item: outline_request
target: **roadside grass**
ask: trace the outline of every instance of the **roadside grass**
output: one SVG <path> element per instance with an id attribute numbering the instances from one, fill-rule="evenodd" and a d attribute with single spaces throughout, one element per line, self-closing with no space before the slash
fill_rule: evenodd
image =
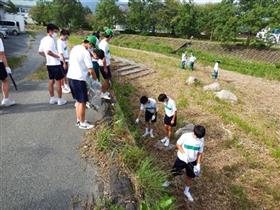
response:
<path id="1" fill-rule="evenodd" d="M 220 119 L 219 124 L 214 124 L 217 122 L 207 122 L 207 127 L 211 129 L 215 130 L 222 124 L 230 127 L 233 136 L 232 140 L 222 140 L 223 134 L 216 132 L 217 136 L 210 135 L 218 141 L 222 151 L 229 149 L 237 150 L 243 159 L 239 164 L 228 165 L 224 168 L 222 173 L 230 174 L 230 177 L 235 177 L 228 180 L 228 185 L 229 192 L 233 197 L 238 209 L 252 209 L 253 204 L 251 200 L 262 206 L 270 206 L 267 208 L 275 209 L 278 201 L 279 189 L 272 187 L 275 182 L 267 184 L 267 190 L 256 193 L 251 182 L 257 178 L 251 171 L 256 171 L 268 177 L 277 177 L 277 168 L 279 168 L 278 160 L 280 155 L 280 148 L 276 146 L 278 141 L 275 130 L 279 122 L 270 116 L 263 114 L 254 118 L 247 114 L 246 108 L 242 102 L 243 98 L 240 95 L 240 102 L 234 105 L 217 99 L 210 93 L 202 91 L 200 87 L 186 86 L 182 85 L 183 81 L 177 82 L 180 74 L 180 80 L 191 74 L 188 71 L 179 73 L 177 64 L 180 60 L 173 57 L 167 57 L 159 54 L 154 55 L 151 53 L 131 50 L 111 46 L 111 50 L 114 55 L 127 58 L 145 64 L 150 68 L 158 70 L 157 75 L 151 75 L 148 80 L 143 79 L 140 83 L 134 81 L 131 83 L 139 94 L 145 90 L 151 94 L 156 94 L 164 88 L 167 81 L 169 85 L 169 91 L 177 102 L 180 114 L 188 118 L 188 122 L 197 122 L 197 114 L 194 113 L 193 118 L 187 115 L 189 109 L 199 109 L 202 115 L 209 115 L 214 116 Z M 162 78 L 162 72 L 172 73 L 172 77 L 168 78 Z M 262 203 L 257 199 L 261 196 L 266 195 L 266 200 Z M 178 120 L 182 125 L 185 118 L 178 116 Z M 123 85 L 119 90 L 126 89 L 127 85 Z M 268 161 L 268 164 L 259 164 L 264 161 Z M 129 99 L 124 101 L 127 105 Z M 129 110 L 128 118 L 132 112 Z M 270 153 L 266 152 L 268 147 Z M 133 124 L 132 120 L 128 121 Z M 216 151 L 216 148 L 211 148 Z M 221 176 L 220 179 L 225 179 Z M 270 197 L 273 193 L 274 196 Z"/>
<path id="2" fill-rule="evenodd" d="M 10 67 L 12 70 L 17 68 L 21 66 L 23 62 L 27 59 L 27 56 L 26 55 L 22 55 L 20 56 L 13 56 L 6 59 L 8 59 L 8 63 Z"/>
<path id="3" fill-rule="evenodd" d="M 175 199 L 162 186 L 162 184 L 168 175 L 159 168 L 158 168 L 152 155 L 147 153 L 144 149 L 140 147 L 136 141 L 139 136 L 137 130 L 131 122 L 133 114 L 129 100 L 129 99 L 135 90 L 130 84 L 121 84 L 115 81 L 114 86 L 114 92 L 119 103 L 114 106 L 113 120 L 112 124 L 108 125 L 104 124 L 100 124 L 93 132 L 89 133 L 86 140 L 89 144 L 86 146 L 81 146 L 82 153 L 86 153 L 90 152 L 102 165 L 106 159 L 107 164 L 103 166 L 109 165 L 108 160 L 118 164 L 124 174 L 125 173 L 130 177 L 133 184 L 138 202 L 140 208 L 150 210 L 174 210 L 174 206 Z M 111 207 L 111 206 L 106 209 L 120 209 L 117 207 Z M 95 208 L 99 210 L 104 208 Z M 90 156 L 88 153 L 86 156 Z"/>
<path id="4" fill-rule="evenodd" d="M 43 65 L 40 65 L 38 69 L 35 72 L 28 76 L 28 79 L 31 80 L 44 80 L 48 79 L 48 74 L 47 69 L 45 64 L 41 64 Z"/>
<path id="5" fill-rule="evenodd" d="M 278 68 L 278 65 L 261 62 L 249 61 L 242 61 L 241 59 L 230 56 L 222 55 L 215 53 L 209 53 L 205 51 L 196 50 L 188 48 L 188 53 L 192 52 L 197 57 L 198 61 L 202 63 L 207 65 L 214 66 L 215 61 L 220 60 L 221 62 L 220 67 L 232 71 L 239 72 L 239 73 L 253 76 L 260 77 L 272 80 L 280 80 L 280 72 Z M 181 57 L 182 50 L 178 52 L 178 55 L 171 54 L 173 53 L 176 38 L 173 43 L 168 42 L 165 38 L 152 39 L 148 37 L 143 36 L 127 35 L 121 35 L 115 37 L 112 41 L 112 45 L 143 50 L 161 53 L 167 55 L 175 57 Z M 181 44 L 184 42 L 179 40 Z"/>

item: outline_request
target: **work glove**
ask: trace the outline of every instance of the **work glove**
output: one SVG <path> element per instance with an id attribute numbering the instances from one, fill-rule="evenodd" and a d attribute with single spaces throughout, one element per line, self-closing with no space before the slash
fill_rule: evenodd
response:
<path id="1" fill-rule="evenodd" d="M 154 114 L 151 119 L 153 122 L 156 118 L 156 116 Z"/>
<path id="2" fill-rule="evenodd" d="M 5 68 L 7 73 L 10 74 L 12 74 L 12 71 L 10 67 L 7 67 Z"/>
<path id="3" fill-rule="evenodd" d="M 140 120 L 139 119 L 138 117 L 135 121 L 136 124 L 138 124 Z"/>
<path id="4" fill-rule="evenodd" d="M 194 172 L 195 176 L 199 176 L 201 171 L 201 169 L 200 164 L 198 164 L 194 166 Z"/>

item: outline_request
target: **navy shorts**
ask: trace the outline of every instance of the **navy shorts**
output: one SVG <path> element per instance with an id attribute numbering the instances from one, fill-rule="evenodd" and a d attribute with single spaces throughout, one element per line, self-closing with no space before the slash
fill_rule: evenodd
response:
<path id="1" fill-rule="evenodd" d="M 177 119 L 175 116 L 175 121 L 173 125 L 171 122 L 173 118 L 173 116 L 169 117 L 166 115 L 165 114 L 164 120 L 164 124 L 167 125 L 174 127 L 176 126 L 176 123 Z"/>
<path id="2" fill-rule="evenodd" d="M 100 71 L 102 75 L 105 80 L 111 80 L 112 76 L 111 73 L 110 66 L 107 66 L 107 72 L 104 71 L 104 66 L 100 66 Z"/>
<path id="3" fill-rule="evenodd" d="M 63 70 L 64 76 L 66 76 L 68 72 L 68 62 L 66 62 L 67 66 L 66 70 L 63 65 L 63 62 L 61 60 L 61 66 Z"/>
<path id="4" fill-rule="evenodd" d="M 88 101 L 87 86 L 85 81 L 84 81 L 69 79 L 69 84 L 73 98 L 74 99 L 80 103 L 86 103 Z"/>
<path id="5" fill-rule="evenodd" d="M 63 68 L 61 65 L 57 65 L 53 66 L 47 66 L 48 73 L 49 77 L 49 80 L 60 80 L 64 78 L 65 76 Z"/>
<path id="6" fill-rule="evenodd" d="M 8 74 L 7 73 L 3 62 L 0 62 L 0 80 L 3 81 L 8 77 Z"/>
<path id="7" fill-rule="evenodd" d="M 157 113 L 152 113 L 148 111 L 145 111 L 145 122 L 150 122 L 155 123 L 157 120 Z M 155 115 L 155 119 L 153 121 L 152 119 L 153 115 Z"/>
<path id="8" fill-rule="evenodd" d="M 182 170 L 185 169 L 186 175 L 191 178 L 195 178 L 194 170 L 194 166 L 198 163 L 196 161 L 188 163 L 185 162 L 181 160 L 177 157 L 177 158 L 172 168 L 171 172 L 173 176 L 183 175 L 182 174 Z"/>

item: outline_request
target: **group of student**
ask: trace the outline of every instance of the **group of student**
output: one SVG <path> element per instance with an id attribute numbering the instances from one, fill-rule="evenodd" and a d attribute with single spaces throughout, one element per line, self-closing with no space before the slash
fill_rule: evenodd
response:
<path id="1" fill-rule="evenodd" d="M 196 58 L 193 54 L 192 52 L 189 58 L 187 57 L 187 53 L 185 50 L 182 54 L 180 66 L 181 69 L 185 69 L 187 64 L 189 68 L 192 72 L 194 69 L 194 64 L 196 60 Z M 216 80 L 218 79 L 219 71 L 219 67 L 220 61 L 216 61 L 211 75 L 213 80 L 217 81 Z"/>
<path id="2" fill-rule="evenodd" d="M 81 44 L 74 46 L 69 54 L 67 43 L 67 41 L 70 35 L 69 31 L 63 29 L 60 32 L 60 36 L 57 40 L 57 35 L 59 28 L 53 24 L 47 24 L 47 35 L 41 40 L 39 48 L 39 54 L 46 58 L 46 63 L 49 79 L 48 84 L 49 96 L 50 94 L 49 104 L 65 105 L 68 102 L 62 98 L 62 93 L 72 93 L 73 99 L 75 100 L 76 116 L 76 126 L 82 129 L 90 129 L 95 127 L 85 119 L 86 104 L 88 100 L 88 91 L 86 82 L 88 77 L 99 82 L 100 78 L 100 72 L 104 80 L 101 86 L 101 93 L 100 97 L 108 100 L 112 99 L 108 91 L 110 87 L 112 77 L 110 69 L 110 55 L 109 42 L 113 36 L 113 31 L 110 29 L 106 29 L 104 33 L 104 37 L 100 42 L 100 33 L 98 32 L 88 36 L 83 40 Z M 56 82 L 57 97 L 55 97 L 54 90 L 54 85 Z"/>
<path id="3" fill-rule="evenodd" d="M 189 201 L 193 202 L 194 200 L 190 192 L 190 188 L 192 181 L 192 179 L 200 175 L 201 168 L 200 165 L 201 164 L 204 145 L 205 128 L 200 125 L 195 125 L 193 132 L 189 133 L 183 133 L 176 143 L 176 146 L 178 150 L 176 159 L 171 171 L 170 175 L 170 179 L 182 174 L 182 172 L 185 168 L 186 178 L 186 185 L 183 192 Z M 157 120 L 158 114 L 157 116 L 158 109 L 156 100 L 152 98 L 143 95 L 140 99 L 140 109 L 139 113 L 135 122 L 137 125 L 140 121 L 140 117 L 144 114 L 145 126 L 145 131 L 143 137 L 149 136 L 153 139 L 155 136 L 154 131 Z M 161 93 L 158 97 L 159 102 L 163 103 L 164 109 L 165 114 L 163 120 L 165 132 L 165 137 L 159 141 L 166 147 L 169 147 L 172 135 L 172 129 L 176 126 L 177 116 L 177 110 L 175 101 L 168 96 L 164 93 Z M 171 183 L 171 180 L 166 180 L 163 184 L 164 187 L 168 187 Z"/>

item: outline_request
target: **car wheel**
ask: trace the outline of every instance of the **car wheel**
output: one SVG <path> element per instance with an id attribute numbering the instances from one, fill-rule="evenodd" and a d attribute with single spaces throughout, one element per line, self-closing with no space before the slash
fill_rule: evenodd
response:
<path id="1" fill-rule="evenodd" d="M 5 38 L 4 34 L 0 33 L 0 38 L 3 40 Z"/>
<path id="2" fill-rule="evenodd" d="M 15 30 L 11 33 L 16 36 L 18 35 L 18 32 Z"/>

